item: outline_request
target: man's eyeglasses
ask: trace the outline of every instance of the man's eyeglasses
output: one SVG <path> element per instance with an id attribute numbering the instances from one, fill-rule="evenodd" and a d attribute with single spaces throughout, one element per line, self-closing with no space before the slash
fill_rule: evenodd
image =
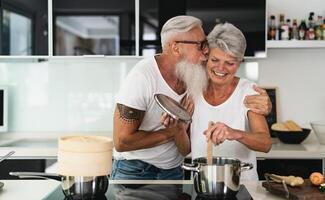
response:
<path id="1" fill-rule="evenodd" d="M 177 43 L 192 44 L 196 44 L 198 46 L 200 51 L 202 51 L 208 47 L 208 43 L 207 40 L 202 40 L 204 41 L 174 41 Z"/>

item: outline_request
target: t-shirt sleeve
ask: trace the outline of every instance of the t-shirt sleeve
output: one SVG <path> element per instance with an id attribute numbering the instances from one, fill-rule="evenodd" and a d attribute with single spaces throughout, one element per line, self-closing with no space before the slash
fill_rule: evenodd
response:
<path id="1" fill-rule="evenodd" d="M 133 70 L 132 69 L 128 75 L 127 75 L 126 79 L 124 79 L 122 84 L 116 97 L 116 101 L 117 103 L 125 105 L 129 107 L 144 111 L 147 110 L 147 107 L 149 103 L 150 95 L 149 88 L 150 86 L 148 78 L 142 73 L 139 71 Z"/>

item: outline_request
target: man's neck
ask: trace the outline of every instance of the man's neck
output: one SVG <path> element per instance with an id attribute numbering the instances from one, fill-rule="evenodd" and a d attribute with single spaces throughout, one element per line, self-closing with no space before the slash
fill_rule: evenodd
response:
<path id="1" fill-rule="evenodd" d="M 177 61 L 170 56 L 169 56 L 166 54 L 162 54 L 160 55 L 155 57 L 159 70 L 162 76 L 166 82 L 177 94 L 181 94 L 185 92 L 186 89 L 184 83 L 180 80 L 178 78 L 176 74 L 176 65 Z"/>

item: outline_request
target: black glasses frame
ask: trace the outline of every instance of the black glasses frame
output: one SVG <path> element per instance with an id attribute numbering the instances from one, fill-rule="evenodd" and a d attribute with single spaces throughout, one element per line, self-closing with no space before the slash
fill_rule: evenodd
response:
<path id="1" fill-rule="evenodd" d="M 179 41 L 174 41 L 177 43 L 191 44 L 195 44 L 198 45 L 200 51 L 202 51 L 206 48 L 208 47 L 208 43 L 207 40 L 199 41 L 190 41 L 183 40 Z"/>

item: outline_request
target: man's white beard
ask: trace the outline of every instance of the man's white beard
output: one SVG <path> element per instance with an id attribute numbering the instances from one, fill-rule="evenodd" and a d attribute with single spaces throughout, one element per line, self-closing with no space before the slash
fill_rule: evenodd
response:
<path id="1" fill-rule="evenodd" d="M 201 95 L 204 90 L 206 89 L 208 82 L 207 74 L 205 68 L 200 64 L 193 64 L 188 62 L 184 60 L 183 60 L 176 64 L 176 74 L 178 78 L 184 82 L 187 88 L 188 93 L 194 100 Z"/>

